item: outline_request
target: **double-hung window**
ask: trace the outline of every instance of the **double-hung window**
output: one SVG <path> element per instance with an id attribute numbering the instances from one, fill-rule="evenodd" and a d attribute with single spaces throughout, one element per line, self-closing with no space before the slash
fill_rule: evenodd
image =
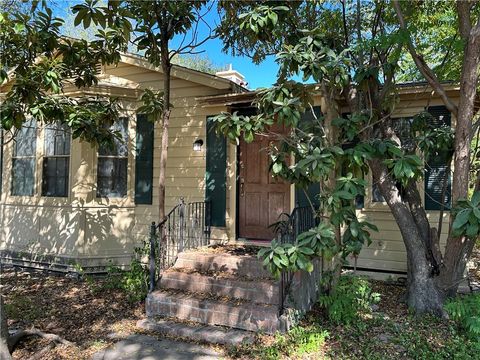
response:
<path id="1" fill-rule="evenodd" d="M 100 146 L 98 153 L 97 180 L 97 197 L 125 197 L 127 193 L 127 178 L 128 156 L 128 118 L 122 116 L 111 128 L 111 130 L 120 134 L 120 139 L 115 139 L 113 149 L 106 146 Z"/>
<path id="2" fill-rule="evenodd" d="M 33 196 L 35 192 L 36 147 L 37 131 L 37 125 L 35 120 L 28 120 L 18 132 L 15 137 L 13 148 L 12 165 L 12 175 L 11 194 L 15 196 Z"/>
<path id="3" fill-rule="evenodd" d="M 42 196 L 53 197 L 67 197 L 69 186 L 69 166 L 70 158 L 71 136 L 69 129 L 65 125 L 54 123 L 46 126 L 44 133 L 44 145 L 45 145 L 43 161 L 42 188 Z"/>

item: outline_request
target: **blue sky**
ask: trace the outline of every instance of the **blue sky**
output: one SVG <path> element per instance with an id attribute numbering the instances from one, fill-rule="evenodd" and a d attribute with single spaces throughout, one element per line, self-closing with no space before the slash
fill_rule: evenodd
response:
<path id="1" fill-rule="evenodd" d="M 216 38 L 208 41 L 198 49 L 204 51 L 200 56 L 206 56 L 215 64 L 224 67 L 232 64 L 233 69 L 238 71 L 246 77 L 249 89 L 255 89 L 259 87 L 267 87 L 271 85 L 276 81 L 276 77 L 278 66 L 275 62 L 275 58 L 271 56 L 266 59 L 259 65 L 255 65 L 249 57 L 232 56 L 230 53 L 225 54 L 222 50 L 223 46 L 221 39 Z M 206 15 L 205 20 L 213 29 L 219 23 L 220 18 L 215 5 Z M 209 28 L 204 24 L 200 23 L 198 30 L 200 40 L 209 35 Z M 178 47 L 182 37 L 172 40 L 172 48 Z M 187 40 L 189 39 L 187 34 Z"/>
<path id="2" fill-rule="evenodd" d="M 268 58 L 260 64 L 256 65 L 247 57 L 234 56 L 222 52 L 223 42 L 219 39 L 211 39 L 201 46 L 199 50 L 203 51 L 199 56 L 206 56 L 216 65 L 225 67 L 232 63 L 233 69 L 238 71 L 244 75 L 250 89 L 255 89 L 259 87 L 267 87 L 275 83 L 278 67 L 273 56 Z M 82 1 L 55 0 L 52 4 L 55 14 L 65 20 L 71 36 L 80 35 L 86 33 L 81 25 L 77 28 L 73 29 L 73 17 L 69 10 L 70 6 Z M 215 5 L 210 12 L 206 15 L 205 20 L 213 29 L 219 21 L 219 17 Z M 199 25 L 199 40 L 208 35 L 208 27 L 204 24 Z M 178 38 L 172 41 L 172 48 L 176 48 L 182 39 Z"/>

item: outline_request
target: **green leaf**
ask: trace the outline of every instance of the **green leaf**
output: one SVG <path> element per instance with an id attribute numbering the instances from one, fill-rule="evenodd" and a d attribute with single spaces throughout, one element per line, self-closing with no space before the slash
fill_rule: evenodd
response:
<path id="1" fill-rule="evenodd" d="M 471 201 L 472 205 L 475 207 L 480 207 L 480 191 L 476 191 L 473 195 Z"/>
<path id="2" fill-rule="evenodd" d="M 313 255 L 314 253 L 314 252 L 311 248 L 307 247 L 300 247 L 298 250 L 302 253 L 306 255 Z"/>
<path id="3" fill-rule="evenodd" d="M 460 211 L 456 216 L 452 226 L 453 230 L 457 230 L 463 227 L 468 221 L 470 215 L 472 211 L 471 209 L 464 209 Z"/>
<path id="4" fill-rule="evenodd" d="M 273 164 L 272 169 L 273 173 L 278 174 L 282 171 L 283 165 L 284 164 L 280 163 L 277 162 Z"/>
<path id="5" fill-rule="evenodd" d="M 479 226 L 478 224 L 474 224 L 467 227 L 466 234 L 468 237 L 473 238 L 477 237 L 479 234 Z"/>
<path id="6" fill-rule="evenodd" d="M 480 210 L 479 208 L 475 208 L 474 207 L 473 212 L 475 216 L 478 220 L 480 223 Z"/>

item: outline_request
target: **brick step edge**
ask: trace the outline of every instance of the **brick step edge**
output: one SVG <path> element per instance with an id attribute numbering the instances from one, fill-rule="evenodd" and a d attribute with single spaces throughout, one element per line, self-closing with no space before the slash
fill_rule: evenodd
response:
<path id="1" fill-rule="evenodd" d="M 155 332 L 163 335 L 167 335 L 199 342 L 203 342 L 213 344 L 232 346 L 236 346 L 242 344 L 249 344 L 253 343 L 255 337 L 254 333 L 242 330 L 234 329 L 226 329 L 221 327 L 201 324 L 193 325 L 165 320 L 159 319 L 142 319 L 137 322 L 136 326 L 141 329 Z"/>
<path id="2" fill-rule="evenodd" d="M 239 276 L 243 276 L 253 279 L 273 279 L 272 274 L 264 268 L 261 261 L 255 257 L 247 256 L 241 256 L 226 254 L 207 254 L 187 252 L 178 253 L 177 259 L 173 267 L 178 268 L 193 269 L 202 272 L 211 272 L 209 271 L 231 273 Z"/>
<path id="3" fill-rule="evenodd" d="M 162 289 L 176 289 L 193 293 L 209 293 L 221 296 L 225 296 L 236 299 L 243 299 L 258 303 L 263 303 L 267 304 L 278 305 L 279 301 L 279 284 L 275 282 L 262 280 L 252 281 L 246 281 L 239 279 L 224 278 L 192 273 L 185 273 L 177 271 L 167 271 L 163 273 L 158 285 Z"/>
<path id="4" fill-rule="evenodd" d="M 146 309 L 147 317 L 159 316 L 183 319 L 209 325 L 223 326 L 250 331 L 262 331 L 268 333 L 273 333 L 280 329 L 280 324 L 278 320 L 278 307 L 273 305 L 265 304 L 261 305 L 248 302 L 239 303 L 219 301 L 215 299 L 210 299 L 199 297 L 199 294 L 177 293 L 171 293 L 166 290 L 156 290 L 148 294 L 145 305 Z"/>

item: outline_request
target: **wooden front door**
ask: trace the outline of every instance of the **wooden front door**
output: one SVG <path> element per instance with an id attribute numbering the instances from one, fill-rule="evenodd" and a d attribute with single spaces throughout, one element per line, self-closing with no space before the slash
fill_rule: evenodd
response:
<path id="1" fill-rule="evenodd" d="M 290 184 L 279 179 L 275 179 L 269 172 L 270 160 L 269 162 L 268 148 L 269 144 L 272 139 L 265 136 L 257 136 L 253 142 L 248 144 L 243 141 L 240 142 L 239 151 L 240 152 L 239 161 L 240 174 L 239 181 L 239 192 L 238 237 L 243 238 L 261 240 L 272 240 L 274 236 L 274 232 L 269 226 L 279 220 L 279 216 L 283 213 L 290 213 Z"/>

